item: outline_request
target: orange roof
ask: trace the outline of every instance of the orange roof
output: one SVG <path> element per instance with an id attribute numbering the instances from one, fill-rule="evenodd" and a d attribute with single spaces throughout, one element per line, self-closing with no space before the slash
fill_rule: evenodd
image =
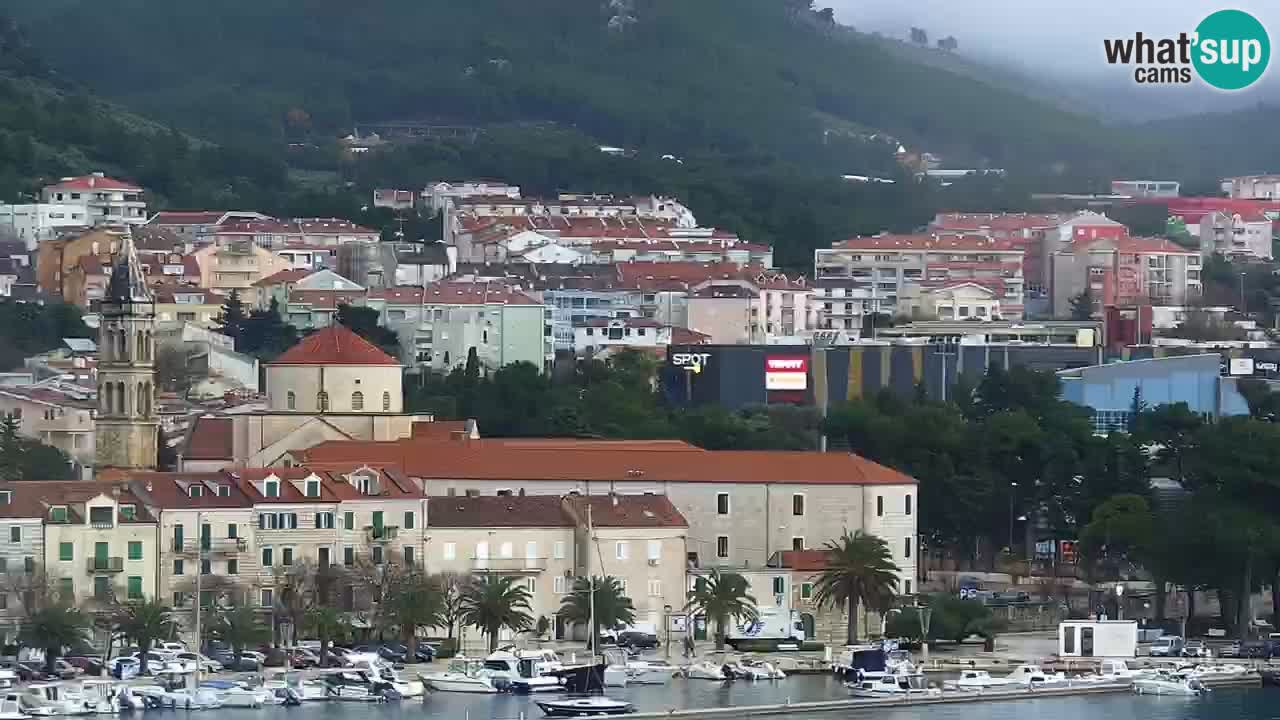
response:
<path id="1" fill-rule="evenodd" d="M 781 551 L 781 567 L 801 571 L 816 571 L 823 570 L 827 567 L 828 554 L 827 550 L 813 549 Z"/>
<path id="2" fill-rule="evenodd" d="M 671 450 L 657 453 L 646 443 L 629 446 L 625 443 L 563 439 L 546 439 L 530 441 L 477 440 L 458 442 L 425 442 L 409 439 L 390 442 L 330 442 L 314 447 L 305 454 L 306 460 L 387 463 L 401 467 L 411 476 L 425 479 L 530 481 L 549 480 L 578 481 L 723 482 L 782 484 L 908 484 L 916 481 L 899 472 L 852 454 L 838 453 L 770 451 L 706 451 L 678 441 L 660 441 Z"/>
<path id="3" fill-rule="evenodd" d="M 112 178 L 95 175 L 62 178 L 58 183 L 47 186 L 47 189 L 88 190 L 115 190 L 141 192 L 142 188 L 136 185 Z"/>
<path id="4" fill-rule="evenodd" d="M 288 365 L 375 365 L 400 366 L 399 362 L 371 343 L 339 323 L 335 323 L 306 337 L 269 364 L 273 366 Z"/>
<path id="5" fill-rule="evenodd" d="M 233 440 L 233 419 L 229 417 L 210 417 L 197 417 L 193 423 L 185 454 L 185 459 L 196 460 L 230 460 L 234 457 Z"/>
<path id="6" fill-rule="evenodd" d="M 504 284 L 494 283 L 438 282 L 422 288 L 403 286 L 380 289 L 371 289 L 368 293 L 369 299 L 381 299 L 390 304 L 458 304 L 481 305 L 537 305 L 541 303 L 525 293 Z"/>
<path id="7" fill-rule="evenodd" d="M 982 235 L 970 234 L 939 233 L 935 234 L 896 235 L 887 234 L 867 237 L 857 237 L 833 243 L 833 249 L 869 250 L 920 250 L 941 249 L 963 251 L 1013 251 L 1021 249 L 1018 245 L 1008 240 L 990 238 Z"/>
<path id="8" fill-rule="evenodd" d="M 165 225 L 210 225 L 215 224 L 227 213 L 223 211 L 160 211 L 150 220 L 148 224 Z"/>
<path id="9" fill-rule="evenodd" d="M 433 497 L 428 502 L 428 525 L 436 527 L 571 527 L 584 520 L 589 506 L 594 527 L 687 527 L 687 521 L 665 495 L 623 495 L 561 498 L 555 495 L 527 495 L 529 496 Z"/>
<path id="10" fill-rule="evenodd" d="M 1195 250 L 1191 250 L 1163 238 L 1149 237 L 1124 236 L 1115 238 L 1102 237 L 1078 240 L 1075 244 L 1084 248 L 1090 248 L 1096 245 L 1104 245 L 1109 244 L 1117 251 L 1121 253 L 1142 254 L 1165 254 L 1196 255 L 1200 254 Z"/>
<path id="11" fill-rule="evenodd" d="M 308 305 L 313 309 L 329 309 L 336 310 L 340 305 L 349 304 L 366 297 L 365 291 L 346 290 L 342 291 L 311 289 L 299 289 L 295 288 L 289 291 L 287 302 L 291 304 Z"/>
<path id="12" fill-rule="evenodd" d="M 317 271 L 307 269 L 287 269 L 275 273 L 269 276 L 263 278 L 252 284 L 256 287 L 262 287 L 271 285 L 295 282 L 309 276 Z"/>
<path id="13" fill-rule="evenodd" d="M 1055 214 L 999 213 L 940 213 L 930 225 L 940 230 L 968 231 L 991 230 L 1014 231 L 1028 229 L 1047 229 L 1061 225 L 1066 220 L 1063 216 Z"/>

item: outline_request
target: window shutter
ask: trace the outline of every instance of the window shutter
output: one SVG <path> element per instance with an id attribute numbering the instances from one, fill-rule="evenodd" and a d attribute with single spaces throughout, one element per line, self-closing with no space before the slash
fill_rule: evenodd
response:
<path id="1" fill-rule="evenodd" d="M 290 522 L 289 529 L 298 529 L 298 517 L 297 513 L 290 513 Z"/>
<path id="2" fill-rule="evenodd" d="M 267 514 L 259 514 L 259 529 L 263 530 L 267 528 Z"/>

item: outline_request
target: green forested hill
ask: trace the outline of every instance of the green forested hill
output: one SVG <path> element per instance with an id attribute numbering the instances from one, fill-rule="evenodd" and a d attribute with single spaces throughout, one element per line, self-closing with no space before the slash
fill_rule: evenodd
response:
<path id="1" fill-rule="evenodd" d="M 872 39 L 825 24 L 799 0 L 380 0 L 363 4 L 327 0 L 122 0 L 106 4 L 84 0 L 11 0 L 10 7 L 53 68 L 130 107 L 204 136 L 284 137 L 308 130 L 326 133 L 347 129 L 360 121 L 409 119 L 456 123 L 551 121 L 574 127 L 607 143 L 672 152 L 768 153 L 858 172 L 842 148 L 832 149 L 827 117 L 890 133 L 916 148 L 938 152 L 963 163 L 1085 174 L 1122 161 L 1143 162 L 1141 143 L 1116 142 L 1113 134 L 1091 118 L 1070 114 L 996 86 L 897 58 Z"/>

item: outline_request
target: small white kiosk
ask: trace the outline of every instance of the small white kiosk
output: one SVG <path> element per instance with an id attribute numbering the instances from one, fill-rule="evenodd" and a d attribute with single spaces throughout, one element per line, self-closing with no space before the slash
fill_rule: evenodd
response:
<path id="1" fill-rule="evenodd" d="M 1059 623 L 1059 656 L 1066 658 L 1136 658 L 1138 638 L 1138 626 L 1136 621 L 1126 620 L 1070 620 Z"/>

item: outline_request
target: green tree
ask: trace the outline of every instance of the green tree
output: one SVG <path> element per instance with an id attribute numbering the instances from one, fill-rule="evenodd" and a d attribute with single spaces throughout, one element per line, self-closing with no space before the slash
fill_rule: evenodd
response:
<path id="1" fill-rule="evenodd" d="M 336 608 L 329 606 L 316 606 L 308 609 L 304 615 L 303 626 L 307 632 L 315 636 L 320 641 L 320 654 L 322 665 L 328 666 L 333 659 L 329 651 L 331 643 L 340 641 L 347 636 L 349 626 L 342 614 Z"/>
<path id="2" fill-rule="evenodd" d="M 377 310 L 369 307 L 343 304 L 338 307 L 336 320 L 357 334 L 380 348 L 389 355 L 393 357 L 400 357 L 400 345 L 398 333 L 379 324 L 379 314 Z"/>
<path id="3" fill-rule="evenodd" d="M 496 651 L 500 631 L 504 628 L 517 632 L 528 630 L 533 624 L 530 601 L 532 595 L 515 577 L 492 575 L 476 577 L 463 589 L 463 621 L 480 629 L 488 638 L 490 652 Z"/>
<path id="4" fill-rule="evenodd" d="M 444 599 L 442 583 L 439 578 L 429 576 L 414 570 L 396 582 L 391 595 L 382 602 L 389 620 L 398 628 L 402 642 L 406 644 L 410 661 L 417 656 L 417 632 L 419 628 L 434 627 L 441 625 L 441 613 Z"/>
<path id="5" fill-rule="evenodd" d="M 441 594 L 440 621 L 446 630 L 448 639 L 453 640 L 458 626 L 463 620 L 466 609 L 465 595 L 464 590 L 471 584 L 471 577 L 454 573 L 442 573 L 439 577 L 441 585 Z"/>
<path id="6" fill-rule="evenodd" d="M 882 539 L 858 530 L 825 544 L 826 564 L 813 588 L 815 605 L 847 609 L 847 644 L 857 643 L 857 609 L 860 605 L 884 614 L 892 606 L 897 594 L 899 569 L 892 559 L 892 552 Z"/>
<path id="7" fill-rule="evenodd" d="M 23 479 L 20 465 L 23 448 L 23 439 L 20 434 L 20 422 L 14 415 L 4 415 L 0 422 L 0 480 L 9 481 Z"/>
<path id="8" fill-rule="evenodd" d="M 576 577 L 571 593 L 563 597 L 558 614 L 567 621 L 577 624 L 590 624 L 588 646 L 594 653 L 602 627 L 612 629 L 632 624 L 636 618 L 632 600 L 624 594 L 621 584 L 617 578 L 610 576 L 588 578 Z"/>
<path id="9" fill-rule="evenodd" d="M 62 654 L 65 648 L 71 648 L 80 643 L 87 642 L 90 620 L 79 610 L 64 604 L 52 604 L 29 613 L 19 631 L 19 642 L 25 646 L 43 649 L 45 656 L 45 672 L 52 674 L 55 662 Z"/>
<path id="10" fill-rule="evenodd" d="M 269 308 L 264 310 L 253 310 L 243 325 L 237 348 L 240 352 L 252 355 L 261 361 L 268 362 L 297 343 L 300 337 L 297 328 L 284 322 L 277 299 L 272 297 Z"/>
<path id="11" fill-rule="evenodd" d="M 755 598 L 750 594 L 748 581 L 740 574 L 712 569 L 705 575 L 698 576 L 688 595 L 685 610 L 703 616 L 709 621 L 714 621 L 716 628 L 715 641 L 717 650 L 723 650 L 730 621 L 734 618 L 743 621 L 754 621 L 758 616 Z"/>
<path id="12" fill-rule="evenodd" d="M 244 327 L 248 316 L 237 289 L 233 289 L 222 305 L 221 311 L 215 319 L 217 331 L 233 339 L 236 349 L 240 350 L 240 339 L 244 332 Z"/>
<path id="13" fill-rule="evenodd" d="M 225 643 L 232 649 L 237 665 L 244 650 L 270 640 L 271 632 L 257 612 L 249 606 L 239 606 L 220 609 L 206 631 L 211 638 Z"/>
<path id="14" fill-rule="evenodd" d="M 135 643 L 143 657 L 149 651 L 156 640 L 173 636 L 176 629 L 171 610 L 168 606 L 150 599 L 129 602 L 120 607 L 114 624 L 116 632 L 129 638 Z M 142 662 L 141 674 L 149 675 L 148 663 Z"/>

